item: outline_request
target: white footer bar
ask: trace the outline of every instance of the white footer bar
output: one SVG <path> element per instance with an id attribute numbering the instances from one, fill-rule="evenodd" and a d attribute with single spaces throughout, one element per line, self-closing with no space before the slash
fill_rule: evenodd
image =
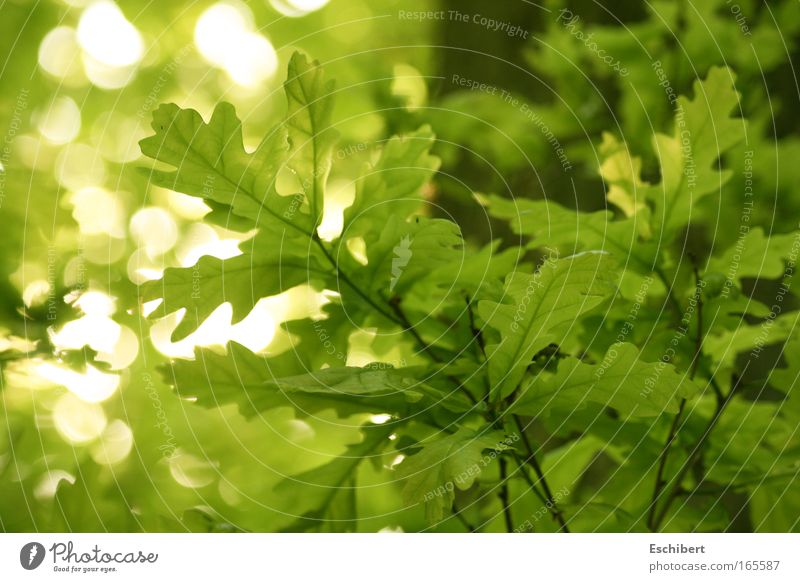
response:
<path id="1" fill-rule="evenodd" d="M 211 580 L 218 576 L 234 576 L 227 580 L 323 580 L 327 582 L 370 580 L 413 582 L 441 579 L 462 582 L 496 580 L 511 574 L 517 579 L 543 580 L 552 579 L 570 580 L 591 579 L 622 581 L 663 580 L 746 580 L 799 581 L 800 577 L 800 536 L 787 534 L 401 534 L 1 534 L 0 539 L 0 580 L 101 580 L 116 581 L 167 580 L 171 576 L 197 576 L 199 580 Z"/>

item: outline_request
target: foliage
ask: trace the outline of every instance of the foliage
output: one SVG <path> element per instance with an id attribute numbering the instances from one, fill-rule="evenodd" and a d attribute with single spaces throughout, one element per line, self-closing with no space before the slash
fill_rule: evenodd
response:
<path id="1" fill-rule="evenodd" d="M 0 528 L 12 531 L 371 531 L 400 527 L 406 531 L 798 531 L 798 309 L 792 286 L 800 244 L 796 215 L 796 88 L 775 80 L 792 70 L 788 54 L 800 33 L 790 1 L 764 7 L 742 0 L 749 34 L 722 0 L 696 5 L 660 1 L 621 11 L 623 27 L 590 3 L 553 1 L 544 8 L 496 6 L 505 20 L 528 18 L 530 39 L 502 39 L 500 53 L 513 45 L 510 61 L 492 53 L 497 32 L 471 30 L 486 47 L 471 64 L 429 47 L 398 54 L 396 46 L 439 46 L 435 35 L 465 30 L 462 22 L 404 24 L 393 9 L 397 27 L 351 35 L 370 3 L 334 3 L 317 13 L 275 24 L 277 35 L 309 30 L 302 51 L 277 50 L 287 77 L 269 91 L 228 90 L 229 78 L 215 77 L 197 94 L 185 91 L 192 73 L 209 67 L 193 59 L 163 88 L 141 78 L 124 90 L 87 88 L 81 114 L 95 136 L 113 126 L 105 110 L 151 123 L 130 133 L 134 154 L 113 161 L 102 140 L 93 143 L 104 172 L 80 166 L 54 145 L 38 162 L 27 133 L 12 157 L 3 157 L 0 209 L 16 225 L 1 248 L 0 366 L 4 415 L 0 457 Z M 161 248 L 138 231 L 135 211 L 144 204 L 165 213 L 179 241 Z M 101 329 L 133 340 L 137 350 L 127 360 L 99 339 Z M 111 396 L 74 384 L 92 377 L 117 382 Z M 103 207 L 94 188 L 115 181 L 116 206 Z M 450 2 L 408 2 L 410 8 L 467 8 Z M 190 241 L 205 236 L 225 243 L 224 252 Z M 599 47 L 624 65 L 624 73 L 597 56 Z M 92 219 L 81 196 L 109 215 Z M 44 128 L 43 97 L 30 121 Z M 267 21 L 268 8 L 251 8 L 258 22 Z M 135 91 L 153 101 L 146 107 L 129 95 Z M 112 456 L 121 441 L 129 442 L 125 456 Z M 35 77 L 45 90 L 60 80 Z M 144 11 L 141 26 L 162 16 Z"/>

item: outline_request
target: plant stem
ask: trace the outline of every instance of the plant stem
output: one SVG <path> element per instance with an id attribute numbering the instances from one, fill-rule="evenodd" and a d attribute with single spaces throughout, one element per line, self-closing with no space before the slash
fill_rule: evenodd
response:
<path id="1" fill-rule="evenodd" d="M 679 321 L 682 316 L 682 308 L 673 291 L 672 285 L 661 267 L 657 267 L 653 270 L 664 285 L 666 289 L 668 300 Z"/>
<path id="2" fill-rule="evenodd" d="M 427 352 L 434 361 L 439 362 L 441 361 L 433 351 L 431 346 L 421 337 L 411 322 L 410 322 L 397 301 L 390 301 L 389 303 L 394 313 L 394 316 L 390 313 L 386 311 L 349 279 L 349 278 L 340 268 L 337 261 L 328 251 L 319 237 L 313 235 L 312 239 L 318 246 L 326 258 L 336 271 L 337 277 L 345 283 L 376 311 L 390 321 L 402 327 L 404 331 L 410 333 L 417 343 L 422 352 Z M 474 403 L 476 402 L 472 394 L 469 394 L 470 398 Z"/>
<path id="3" fill-rule="evenodd" d="M 412 335 L 419 346 L 422 352 L 427 352 L 434 361 L 441 362 L 441 360 L 433 351 L 431 346 L 423 339 L 414 326 L 407 317 L 401 307 L 398 299 L 389 301 L 389 304 L 394 312 L 399 321 L 398 323 L 402 326 L 404 330 Z"/>
<path id="4" fill-rule="evenodd" d="M 551 513 L 561 526 L 560 530 L 566 533 L 570 533 L 562 512 L 558 509 L 551 490 L 540 465 L 539 464 L 532 446 L 526 434 L 520 418 L 516 415 L 512 415 L 517 426 L 528 455 L 526 462 L 530 464 L 537 476 L 538 480 L 544 490 L 545 502 L 550 508 Z"/>
<path id="5" fill-rule="evenodd" d="M 659 501 L 661 497 L 662 489 L 665 483 L 663 479 L 667 460 L 671 446 L 676 437 L 679 423 L 686 404 L 686 399 L 681 399 L 678 411 L 674 418 L 666 441 L 659 456 L 660 459 L 657 471 L 654 489 L 648 513 L 647 522 L 648 527 L 652 530 L 655 524 L 656 510 Z"/>
<path id="6" fill-rule="evenodd" d="M 400 325 L 403 323 L 397 320 L 388 312 L 384 310 L 347 277 L 348 276 L 340 269 L 336 260 L 328 251 L 319 237 L 312 235 L 312 239 L 317 245 L 336 271 L 337 277 L 345 283 L 365 301 L 369 305 L 375 310 L 383 316 L 396 324 Z"/>
<path id="7" fill-rule="evenodd" d="M 696 287 L 695 291 L 697 311 L 697 320 L 694 355 L 690 370 L 690 379 L 694 379 L 698 366 L 702 356 L 703 336 L 703 305 L 702 296 L 703 282 L 700 276 L 696 263 L 693 258 L 693 268 L 695 277 Z"/>
<path id="8" fill-rule="evenodd" d="M 469 533 L 475 533 L 477 530 L 462 514 L 454 502 L 453 507 L 453 514 L 460 523 L 466 528 Z"/>
<path id="9" fill-rule="evenodd" d="M 652 498 L 648 512 L 647 525 L 652 531 L 657 525 L 656 511 L 663 492 L 664 482 L 664 474 L 671 447 L 675 440 L 678 432 L 681 418 L 685 409 L 686 399 L 682 398 L 679 404 L 678 412 L 673 419 L 668 436 L 661 453 Z M 697 311 L 697 321 L 694 354 L 690 369 L 689 378 L 693 381 L 702 356 L 703 334 L 703 321 L 702 282 L 694 257 L 692 259 L 696 285 L 695 292 Z M 721 394 L 718 386 L 712 377 L 712 383 L 717 394 Z M 674 299 L 670 289 L 669 294 Z"/>
<path id="10" fill-rule="evenodd" d="M 717 405 L 715 412 L 697 443 L 692 450 L 688 458 L 675 477 L 669 483 L 674 483 L 660 512 L 658 513 L 653 525 L 655 532 L 660 527 L 661 523 L 666 516 L 673 501 L 680 495 L 681 487 L 681 483 L 702 450 L 712 431 L 734 394 L 735 390 L 735 386 L 733 386 L 728 395 L 722 402 Z"/>
<path id="11" fill-rule="evenodd" d="M 485 348 L 485 342 L 481 331 L 476 328 L 474 314 L 472 309 L 472 305 L 469 295 L 465 296 L 471 333 L 476 341 L 484 360 L 487 359 Z"/>
<path id="12" fill-rule="evenodd" d="M 527 464 L 525 460 L 519 456 L 516 452 L 511 452 L 514 458 L 520 468 L 523 479 L 527 482 L 531 489 L 543 504 L 547 504 L 547 498 L 543 493 L 539 491 L 537 484 L 533 480 L 527 472 Z"/>
<path id="13" fill-rule="evenodd" d="M 507 532 L 511 534 L 514 530 L 513 520 L 509 503 L 509 493 L 507 477 L 507 471 L 506 458 L 501 455 L 499 458 L 499 468 L 501 483 L 500 482 L 499 496 L 503 509 L 504 518 Z"/>

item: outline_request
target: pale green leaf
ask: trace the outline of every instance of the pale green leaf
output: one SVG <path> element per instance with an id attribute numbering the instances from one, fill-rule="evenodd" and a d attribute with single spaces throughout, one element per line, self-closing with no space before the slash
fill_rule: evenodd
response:
<path id="1" fill-rule="evenodd" d="M 287 131 L 279 127 L 269 133 L 254 153 L 250 154 L 244 150 L 241 124 L 232 105 L 222 102 L 216 108 L 207 125 L 198 112 L 190 109 L 181 109 L 175 104 L 161 105 L 153 114 L 152 126 L 156 133 L 140 142 L 141 149 L 145 155 L 175 168 L 171 171 L 145 170 L 151 182 L 159 186 L 208 200 L 218 209 L 228 206 L 233 215 L 252 221 L 252 225 L 293 235 L 312 232 L 308 216 L 296 211 L 297 201 L 292 197 L 280 196 L 275 189 L 275 179 L 288 151 Z"/>
<path id="2" fill-rule="evenodd" d="M 287 79 L 284 86 L 288 102 L 287 120 L 286 124 L 291 147 L 291 151 L 287 164 L 295 173 L 300 181 L 302 191 L 309 205 L 312 223 L 315 229 L 321 221 L 324 208 L 324 192 L 332 161 L 332 151 L 338 135 L 330 126 L 333 107 L 333 98 L 334 82 L 325 80 L 322 68 L 317 61 L 309 62 L 305 56 L 295 52 L 289 63 Z"/>
<path id="3" fill-rule="evenodd" d="M 261 298 L 276 295 L 292 287 L 326 277 L 330 272 L 313 252 L 313 248 L 306 249 L 289 241 L 267 241 L 257 236 L 254 240 L 243 244 L 250 252 L 226 260 L 204 255 L 193 267 L 165 269 L 163 279 L 147 282 L 141 289 L 142 300 L 147 301 L 163 298 L 163 302 L 154 313 L 165 315 L 185 307 L 186 313 L 173 334 L 173 340 L 178 340 L 193 332 L 221 303 L 228 302 L 232 307 L 234 324 L 246 316 Z"/>

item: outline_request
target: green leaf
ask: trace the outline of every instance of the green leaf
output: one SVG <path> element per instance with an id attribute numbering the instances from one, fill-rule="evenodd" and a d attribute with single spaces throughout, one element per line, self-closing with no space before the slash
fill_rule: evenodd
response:
<path id="1" fill-rule="evenodd" d="M 499 298 L 502 294 L 502 283 L 506 276 L 515 269 L 525 251 L 517 246 L 498 251 L 501 241 L 497 240 L 476 251 L 466 248 L 458 261 L 449 261 L 432 270 L 420 279 L 403 299 L 403 305 L 427 314 L 439 312 L 450 304 L 457 306 L 458 312 L 462 312 L 466 304 L 465 300 L 469 298 L 470 302 L 490 298 Z"/>
<path id="2" fill-rule="evenodd" d="M 648 189 L 648 195 L 655 206 L 653 218 L 658 230 L 670 233 L 683 226 L 695 216 L 698 202 L 704 197 L 720 190 L 733 174 L 729 170 L 718 171 L 718 159 L 746 136 L 746 124 L 744 120 L 730 117 L 731 113 L 739 108 L 739 95 L 734 88 L 735 75 L 730 69 L 722 67 L 712 67 L 704 81 L 697 80 L 694 85 L 694 98 L 678 97 L 673 136 L 655 134 L 653 145 L 660 162 L 662 181 Z"/>
<path id="3" fill-rule="evenodd" d="M 672 365 L 663 362 L 645 363 L 640 361 L 638 349 L 631 344 L 620 343 L 611 347 L 600 364 L 587 364 L 577 359 L 570 358 L 559 362 L 557 373 L 542 372 L 528 383 L 512 408 L 516 413 L 534 416 L 556 409 L 570 411 L 581 407 L 590 402 L 613 408 L 625 416 L 657 416 L 663 413 L 677 413 L 680 398 L 689 398 L 697 393 L 698 387 L 684 374 L 678 372 Z"/>
<path id="4" fill-rule="evenodd" d="M 236 402 L 242 415 L 252 416 L 261 411 L 279 407 L 292 407 L 303 415 L 310 415 L 332 408 L 341 417 L 359 413 L 387 413 L 404 416 L 417 409 L 424 413 L 446 396 L 441 390 L 427 383 L 436 379 L 422 367 L 387 368 L 385 364 L 377 363 L 360 368 L 350 367 L 327 368 L 312 372 L 302 343 L 279 355 L 267 356 L 254 354 L 239 344 L 231 342 L 225 355 L 206 349 L 197 349 L 195 361 L 176 360 L 164 371 L 168 382 L 175 386 L 181 396 L 195 399 L 200 404 L 207 407 L 217 407 Z"/>
<path id="5" fill-rule="evenodd" d="M 510 200 L 493 195 L 486 197 L 480 195 L 479 200 L 488 207 L 492 216 L 509 221 L 513 232 L 533 239 L 526 245 L 530 248 L 556 249 L 562 256 L 589 250 L 609 252 L 619 264 L 643 274 L 651 273 L 656 264 L 657 249 L 653 244 L 641 240 L 638 233 L 648 227 L 645 214 L 638 212 L 628 219 L 614 220 L 611 211 L 601 211 L 586 213 L 564 207 L 548 201 L 523 199 Z"/>
<path id="6" fill-rule="evenodd" d="M 248 154 L 244 149 L 241 124 L 232 105 L 224 102 L 217 106 L 207 125 L 196 110 L 181 109 L 175 104 L 161 105 L 153 114 L 152 126 L 156 133 L 140 142 L 141 151 L 149 157 L 174 167 L 174 171 L 144 170 L 153 184 L 211 201 L 218 208 L 227 206 L 234 215 L 250 220 L 254 226 L 294 235 L 304 233 L 308 236 L 312 229 L 307 216 L 295 210 L 299 203 L 292 197 L 280 196 L 275 189 L 276 176 L 288 152 L 286 129 L 277 127 L 268 134 L 253 154 Z"/>
<path id="7" fill-rule="evenodd" d="M 779 316 L 780 311 L 776 310 L 760 324 L 752 325 L 747 325 L 743 323 L 734 329 L 722 331 L 719 335 L 709 336 L 704 339 L 703 346 L 703 352 L 709 356 L 714 357 L 721 369 L 727 369 L 735 366 L 737 356 L 741 353 L 750 351 L 749 360 L 756 360 L 765 346 L 783 342 L 790 337 L 798 324 L 799 312 L 792 312 Z M 773 309 L 782 307 L 778 303 Z"/>
<path id="8" fill-rule="evenodd" d="M 640 178 L 642 162 L 639 157 L 632 156 L 626 144 L 618 141 L 611 133 L 603 132 L 603 141 L 599 149 L 603 160 L 599 168 L 599 172 L 607 187 L 606 197 L 608 201 L 618 207 L 626 217 L 638 216 L 637 226 L 639 234 L 645 237 L 650 237 L 649 210 L 644 201 L 644 187 L 646 183 Z"/>
<path id="9" fill-rule="evenodd" d="M 478 306 L 479 313 L 486 323 L 500 333 L 501 342 L 487 347 L 492 396 L 504 398 L 516 388 L 535 354 L 551 343 L 559 343 L 564 336 L 569 333 L 576 320 L 614 294 L 614 274 L 607 256 L 600 253 L 588 253 L 558 260 L 548 259 L 535 274 L 513 273 L 507 277 L 505 289 L 508 301 L 502 304 L 490 301 L 481 301 Z"/>
<path id="10" fill-rule="evenodd" d="M 225 260 L 205 255 L 191 268 L 167 268 L 162 279 L 148 282 L 141 287 L 141 296 L 145 302 L 160 298 L 164 300 L 154 314 L 168 314 L 183 308 L 187 309 L 185 315 L 173 333 L 173 340 L 177 341 L 191 333 L 222 303 L 228 302 L 232 305 L 234 323 L 244 318 L 261 298 L 276 295 L 292 287 L 327 277 L 330 272 L 313 252 L 313 248 L 308 249 L 277 237 L 277 241 L 269 241 L 258 238 L 243 244 L 250 252 Z"/>
<path id="11" fill-rule="evenodd" d="M 423 189 L 440 165 L 440 160 L 429 153 L 435 141 L 435 137 L 429 126 L 425 126 L 407 135 L 393 137 L 386 143 L 377 162 L 365 168 L 356 184 L 356 193 L 353 204 L 344 211 L 344 220 L 343 239 L 359 236 L 364 236 L 372 240 L 380 235 L 381 230 L 375 228 L 375 224 L 383 224 L 392 217 L 398 216 L 404 218 L 417 211 L 423 199 L 421 195 Z"/>
<path id="12" fill-rule="evenodd" d="M 390 444 L 389 436 L 393 431 L 393 427 L 368 425 L 361 428 L 365 436 L 361 442 L 349 446 L 343 454 L 320 466 L 283 480 L 276 486 L 275 491 L 282 496 L 292 510 L 301 513 L 300 517 L 282 531 L 306 531 L 312 528 L 318 530 L 325 526 L 326 531 L 353 531 L 357 520 L 355 498 L 358 489 L 354 477 L 359 465 L 365 460 L 378 454 L 381 448 Z M 341 511 L 344 506 L 348 511 Z"/>
<path id="13" fill-rule="evenodd" d="M 455 498 L 454 488 L 465 490 L 471 486 L 492 457 L 484 456 L 483 451 L 487 449 L 501 451 L 509 448 L 501 432 L 482 434 L 470 429 L 461 428 L 454 434 L 425 444 L 419 452 L 406 458 L 399 467 L 399 477 L 405 481 L 403 492 L 404 499 L 410 504 L 424 503 L 428 522 L 435 523 L 442 520 L 446 511 L 449 511 Z"/>
<path id="14" fill-rule="evenodd" d="M 250 417 L 261 411 L 282 406 L 291 406 L 291 402 L 279 392 L 265 389 L 265 383 L 270 379 L 302 372 L 305 363 L 297 350 L 290 350 L 287 354 L 271 357 L 257 355 L 238 343 L 230 342 L 225 353 L 203 348 L 195 349 L 195 360 L 177 360 L 162 368 L 165 381 L 174 386 L 179 395 L 193 400 L 203 407 L 212 408 L 236 404 L 243 415 Z"/>
<path id="15" fill-rule="evenodd" d="M 317 61 L 309 62 L 305 56 L 299 53 L 294 53 L 289 63 L 287 80 L 284 85 L 288 103 L 287 119 L 286 123 L 291 147 L 291 153 L 287 164 L 296 174 L 300 180 L 302 191 L 309 205 L 312 223 L 315 229 L 319 224 L 323 216 L 325 187 L 331 166 L 333 147 L 337 138 L 336 132 L 330 127 L 333 104 L 332 94 L 335 84 L 331 81 L 325 81 L 322 68 Z"/>
<path id="16" fill-rule="evenodd" d="M 412 391 L 423 377 L 423 370 L 419 367 L 394 369 L 380 363 L 374 363 L 361 367 L 328 368 L 305 374 L 271 380 L 266 383 L 267 388 L 272 388 L 286 392 L 300 392 L 314 394 L 368 397 L 398 394 L 408 394 L 414 401 L 420 397 Z"/>
<path id="17" fill-rule="evenodd" d="M 772 279 L 780 277 L 784 272 L 784 259 L 790 256 L 794 250 L 795 256 L 799 249 L 794 247 L 797 243 L 797 234 L 774 234 L 768 237 L 764 233 L 762 227 L 754 227 L 738 239 L 734 245 L 729 248 L 720 256 L 709 259 L 706 273 L 716 272 L 723 273 L 728 277 L 726 287 L 734 280 L 741 282 L 742 278 L 763 278 Z"/>
<path id="18" fill-rule="evenodd" d="M 392 216 L 382 227 L 379 239 L 369 246 L 367 250 L 368 264 L 352 272 L 352 279 L 363 289 L 369 289 L 377 292 L 379 296 L 403 295 L 421 279 L 440 268 L 461 263 L 464 258 L 463 241 L 458 224 L 448 220 L 415 217 L 408 221 Z"/>

